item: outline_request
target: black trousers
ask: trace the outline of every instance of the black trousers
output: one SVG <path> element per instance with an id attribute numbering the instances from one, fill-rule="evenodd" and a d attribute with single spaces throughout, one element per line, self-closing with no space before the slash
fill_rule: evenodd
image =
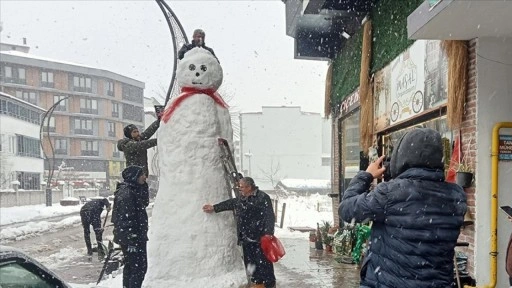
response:
<path id="1" fill-rule="evenodd" d="M 265 257 L 261 248 L 261 244 L 257 242 L 242 243 L 245 268 L 251 275 L 251 282 L 255 284 L 264 284 L 265 288 L 274 288 L 276 284 L 276 279 L 275 277 L 273 264 Z"/>
<path id="2" fill-rule="evenodd" d="M 102 235 L 103 231 L 101 225 L 101 221 L 100 214 L 95 215 L 89 211 L 80 212 L 81 219 L 84 231 L 84 237 L 87 249 L 89 253 L 92 252 L 92 247 L 90 237 L 90 226 L 92 225 L 95 233 L 97 244 L 98 242 L 98 251 L 103 248 L 100 244 L 102 243 Z"/>
<path id="3" fill-rule="evenodd" d="M 121 245 L 122 250 L 124 258 L 123 281 L 123 288 L 140 288 L 144 280 L 147 269 L 147 242 L 140 242 L 135 245 L 136 251 L 128 251 L 128 245 Z"/>

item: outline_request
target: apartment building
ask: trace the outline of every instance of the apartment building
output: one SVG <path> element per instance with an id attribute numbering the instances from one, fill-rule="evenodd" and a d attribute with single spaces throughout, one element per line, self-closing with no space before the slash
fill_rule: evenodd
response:
<path id="1" fill-rule="evenodd" d="M 143 90 L 145 83 L 106 70 L 68 62 L 40 57 L 30 54 L 28 50 L 14 49 L 15 45 L 3 45 L 2 48 L 11 47 L 9 51 L 1 51 L 0 72 L 0 90 L 17 98 L 42 108 L 46 111 L 57 103 L 53 113 L 47 117 L 43 127 L 43 148 L 48 160 L 45 163 L 45 172 L 55 168 L 54 181 L 59 181 L 58 167 L 67 167 L 67 178 L 71 170 L 77 186 L 86 182 L 106 188 L 114 187 L 116 181 L 120 180 L 120 174 L 125 165 L 124 157 L 116 147 L 117 140 L 123 137 L 123 126 L 133 123 L 143 129 L 144 125 Z"/>
<path id="2" fill-rule="evenodd" d="M 0 92 L 0 190 L 12 189 L 14 181 L 19 181 L 18 188 L 26 190 L 39 190 L 41 186 L 44 169 L 44 161 L 42 157 L 39 132 L 41 115 L 45 112 L 43 109 L 13 96 L 5 93 Z"/>

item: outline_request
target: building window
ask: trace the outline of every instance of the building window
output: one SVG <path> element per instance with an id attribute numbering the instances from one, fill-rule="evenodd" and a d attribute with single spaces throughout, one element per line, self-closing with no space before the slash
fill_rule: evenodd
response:
<path id="1" fill-rule="evenodd" d="M 62 100 L 57 106 L 55 107 L 55 111 L 67 111 L 67 99 L 63 100 L 67 96 L 59 95 L 54 95 L 54 104 L 58 102 L 59 100 Z"/>
<path id="2" fill-rule="evenodd" d="M 39 190 L 40 188 L 40 177 L 41 177 L 40 173 L 19 172 L 17 172 L 17 179 L 20 183 L 19 189 L 29 190 Z"/>
<path id="3" fill-rule="evenodd" d="M 91 114 L 98 114 L 98 111 L 97 100 L 81 98 L 80 101 L 80 113 Z"/>
<path id="4" fill-rule="evenodd" d="M 108 136 L 111 137 L 116 137 L 116 130 L 115 123 L 113 122 L 108 122 Z"/>
<path id="5" fill-rule="evenodd" d="M 123 104 L 123 119 L 131 120 L 139 122 L 143 122 L 143 118 L 144 114 L 143 109 L 142 107 L 135 106 L 127 104 Z"/>
<path id="6" fill-rule="evenodd" d="M 99 156 L 98 141 L 81 141 L 81 155 L 84 156 Z"/>
<path id="7" fill-rule="evenodd" d="M 322 157 L 322 166 L 331 166 L 331 158 L 329 157 Z"/>
<path id="8" fill-rule="evenodd" d="M 9 83 L 22 84 L 26 84 L 26 72 L 25 68 L 19 67 L 3 66 L 2 73 L 4 82 Z"/>
<path id="9" fill-rule="evenodd" d="M 112 117 L 118 118 L 119 116 L 119 104 L 117 103 L 112 103 Z"/>
<path id="10" fill-rule="evenodd" d="M 349 182 L 359 170 L 360 158 L 360 129 L 359 131 L 360 115 L 359 109 L 341 121 L 341 139 L 340 144 L 342 173 L 343 177 L 343 190 L 347 187 Z"/>
<path id="11" fill-rule="evenodd" d="M 92 80 L 90 77 L 80 76 L 73 76 L 73 91 L 82 92 L 87 92 L 92 93 Z"/>
<path id="12" fill-rule="evenodd" d="M 4 76 L 4 81 L 7 82 L 11 82 L 10 80 L 13 78 L 12 67 L 8 66 L 4 66 L 3 73 L 2 73 Z"/>
<path id="13" fill-rule="evenodd" d="M 54 88 L 54 76 L 53 72 L 43 71 L 41 73 L 41 86 L 44 87 Z"/>
<path id="14" fill-rule="evenodd" d="M 74 119 L 74 133 L 76 134 L 89 135 L 93 135 L 93 121 L 90 119 Z"/>
<path id="15" fill-rule="evenodd" d="M 26 91 L 17 90 L 15 93 L 15 95 L 16 97 L 32 104 L 37 105 L 37 96 L 36 92 L 32 92 Z"/>
<path id="16" fill-rule="evenodd" d="M 0 112 L 19 119 L 32 123 L 40 125 L 40 121 L 41 113 L 35 110 L 36 109 L 27 105 L 19 105 L 15 103 L 4 100 L 0 100 Z"/>
<path id="17" fill-rule="evenodd" d="M 53 116 L 45 118 L 45 121 L 43 125 L 43 131 L 48 132 L 54 132 L 56 131 L 55 124 L 55 118 L 56 117 Z"/>
<path id="18" fill-rule="evenodd" d="M 122 88 L 122 95 L 123 99 L 139 103 L 143 103 L 143 90 L 140 88 L 128 85 L 123 85 Z"/>
<path id="19" fill-rule="evenodd" d="M 112 143 L 113 145 L 113 157 L 118 158 L 120 158 L 120 151 L 118 150 L 117 143 Z"/>
<path id="20" fill-rule="evenodd" d="M 17 155 L 20 156 L 39 158 L 41 157 L 40 152 L 40 143 L 39 139 L 27 137 L 22 135 L 16 135 L 17 139 Z"/>
<path id="21" fill-rule="evenodd" d="M 54 153 L 60 155 L 67 155 L 67 139 L 56 139 L 54 145 Z"/>
<path id="22" fill-rule="evenodd" d="M 105 94 L 109 96 L 114 96 L 114 82 L 112 81 L 106 81 L 105 84 Z"/>
<path id="23" fill-rule="evenodd" d="M 7 101 L 5 100 L 0 100 L 0 113 L 3 114 L 7 114 Z"/>

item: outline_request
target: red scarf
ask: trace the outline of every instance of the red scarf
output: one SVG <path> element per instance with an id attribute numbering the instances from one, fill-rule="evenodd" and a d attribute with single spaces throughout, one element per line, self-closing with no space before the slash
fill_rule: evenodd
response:
<path id="1" fill-rule="evenodd" d="M 196 94 L 205 94 L 211 97 L 216 103 L 224 108 L 229 108 L 228 104 L 224 102 L 220 95 L 213 89 L 200 89 L 193 87 L 183 87 L 181 90 L 182 93 L 174 100 L 168 108 L 164 111 L 161 119 L 164 123 L 168 122 L 171 116 L 178 106 L 186 99 Z"/>

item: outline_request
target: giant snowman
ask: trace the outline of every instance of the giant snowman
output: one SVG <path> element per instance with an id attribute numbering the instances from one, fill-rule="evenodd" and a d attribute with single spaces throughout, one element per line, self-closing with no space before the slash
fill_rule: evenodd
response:
<path id="1" fill-rule="evenodd" d="M 144 287 L 160 288 L 165 287 L 210 287 L 214 288 L 239 287 L 246 283 L 244 267 L 240 252 L 237 246 L 235 221 L 232 213 L 220 213 L 213 217 L 201 211 L 203 204 L 220 202 L 228 198 L 228 188 L 224 175 L 218 143 L 218 137 L 226 138 L 232 147 L 232 127 L 227 105 L 216 92 L 222 82 L 223 72 L 219 63 L 206 49 L 194 48 L 186 53 L 177 68 L 177 76 L 182 93 L 168 104 L 163 115 L 158 135 L 158 148 L 160 175 L 159 188 L 152 214 L 151 226 L 149 231 L 148 254 L 149 267 L 144 283 Z"/>

